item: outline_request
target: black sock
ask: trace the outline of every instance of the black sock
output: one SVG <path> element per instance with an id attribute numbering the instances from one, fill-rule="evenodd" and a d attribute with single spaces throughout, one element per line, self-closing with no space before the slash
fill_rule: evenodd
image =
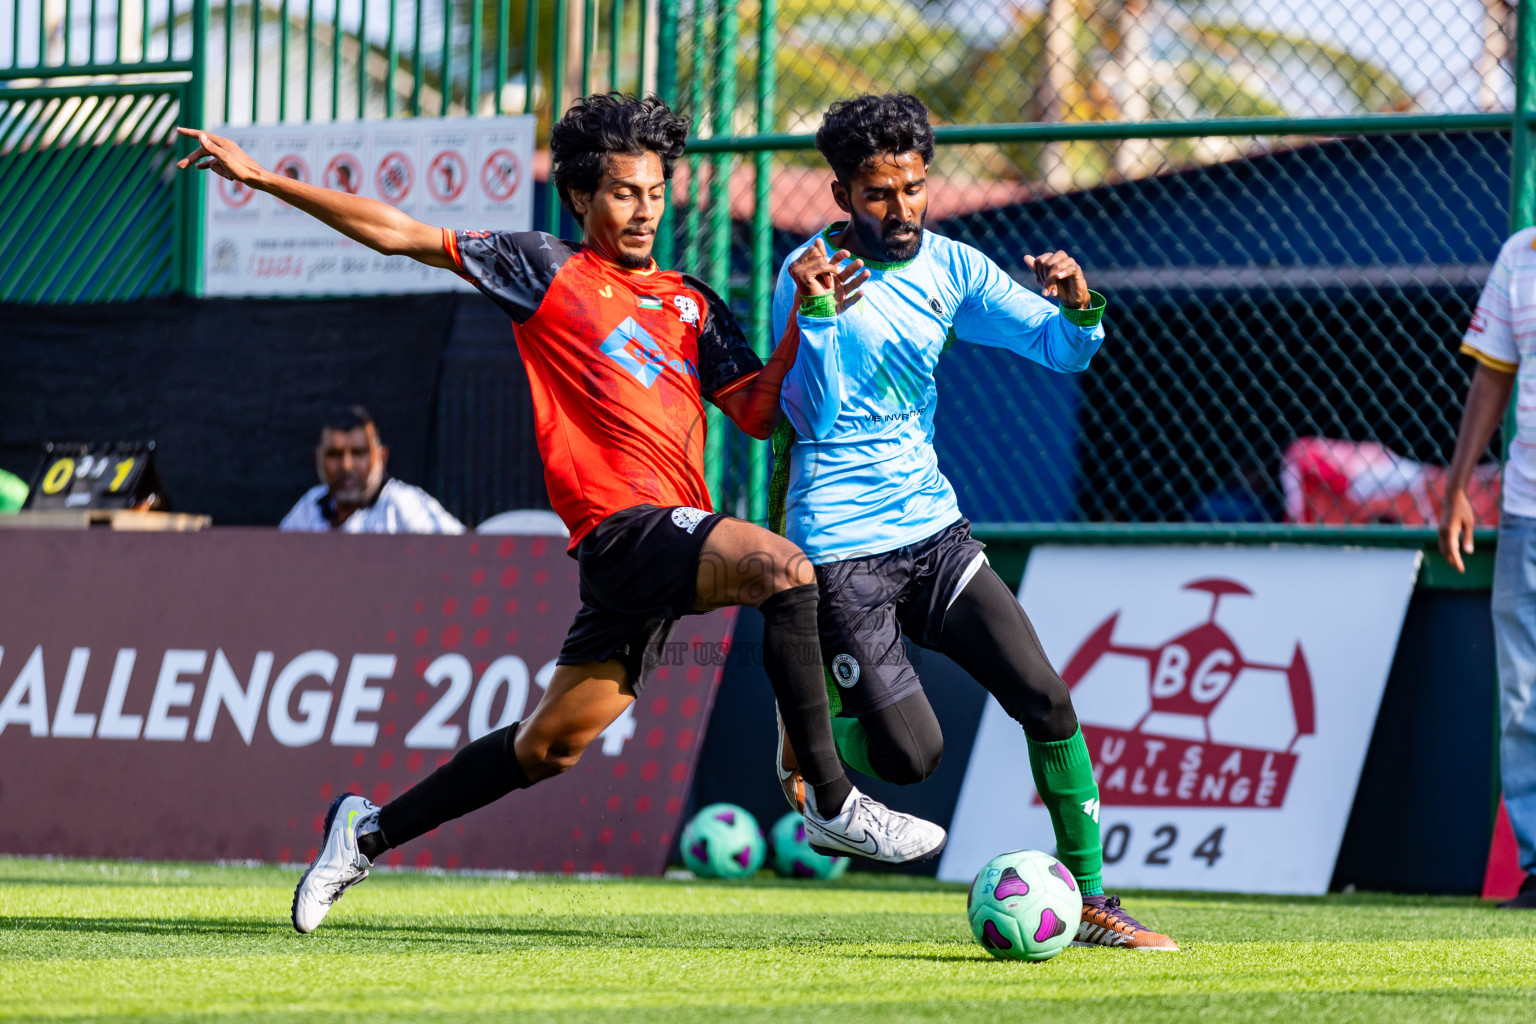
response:
<path id="1" fill-rule="evenodd" d="M 773 688 L 788 739 L 796 755 L 802 776 L 812 791 L 816 809 L 823 818 L 837 815 L 852 789 L 838 758 L 831 725 L 817 625 L 817 585 L 807 584 L 772 595 L 759 607 L 763 615 L 764 667 Z"/>
<path id="2" fill-rule="evenodd" d="M 399 846 L 451 820 L 491 803 L 514 790 L 526 788 L 532 784 L 516 759 L 513 748 L 518 722 L 472 741 L 444 765 L 382 808 L 379 815 L 379 830 L 359 837 L 359 850 L 371 859 L 389 848 Z"/>

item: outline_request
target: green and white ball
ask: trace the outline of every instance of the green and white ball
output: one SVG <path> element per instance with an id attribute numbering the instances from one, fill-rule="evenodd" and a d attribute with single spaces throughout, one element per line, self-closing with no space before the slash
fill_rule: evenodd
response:
<path id="1" fill-rule="evenodd" d="M 715 803 L 702 808 L 685 826 L 680 842 L 684 864 L 698 876 L 714 878 L 740 878 L 750 876 L 762 867 L 767 853 L 765 838 L 754 817 L 742 807 L 727 803 Z"/>
<path id="2" fill-rule="evenodd" d="M 1056 859 L 1041 851 L 1027 850 L 1004 853 L 987 862 L 972 882 L 967 905 L 968 918 L 976 940 L 996 958 L 1037 961 L 1052 958 L 1072 942 L 1081 920 L 1082 895 L 1071 873 Z"/>
<path id="3" fill-rule="evenodd" d="M 850 858 L 825 855 L 813 849 L 808 842 L 803 817 L 792 810 L 779 819 L 770 831 L 773 867 L 777 874 L 786 878 L 815 879 L 833 879 L 841 876 L 848 868 Z"/>

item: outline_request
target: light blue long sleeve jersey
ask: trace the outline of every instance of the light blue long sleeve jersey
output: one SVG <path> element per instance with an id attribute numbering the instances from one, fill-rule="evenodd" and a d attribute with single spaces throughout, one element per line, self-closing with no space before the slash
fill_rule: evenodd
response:
<path id="1" fill-rule="evenodd" d="M 911 261 L 895 264 L 866 263 L 873 272 L 858 303 L 839 315 L 829 295 L 796 309 L 796 287 L 786 268 L 815 238 L 796 249 L 780 269 L 773 302 L 773 336 L 780 339 L 793 314 L 800 333 L 798 357 L 783 383 L 781 405 L 797 436 L 791 445 L 784 532 L 816 564 L 887 552 L 925 539 L 962 518 L 955 492 L 939 468 L 934 448 L 935 368 L 951 332 L 961 340 L 1007 349 L 1061 372 L 1083 371 L 1103 341 L 1103 297 L 1094 292 L 1088 310 L 1065 309 L 1020 285 L 977 249 L 925 230 L 919 252 Z M 829 252 L 842 225 L 835 224 L 822 234 Z"/>

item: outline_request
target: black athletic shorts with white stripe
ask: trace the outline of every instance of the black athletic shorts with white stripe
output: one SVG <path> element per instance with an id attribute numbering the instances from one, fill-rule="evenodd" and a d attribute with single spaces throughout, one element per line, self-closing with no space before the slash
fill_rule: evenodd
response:
<path id="1" fill-rule="evenodd" d="M 707 536 L 725 516 L 686 506 L 668 507 L 637 505 L 609 515 L 582 538 L 574 553 L 578 561 L 579 592 L 582 602 L 557 660 L 562 666 L 619 659 L 627 671 L 629 684 L 638 696 L 659 662 L 676 620 L 694 612 L 699 562 Z"/>
<path id="2" fill-rule="evenodd" d="M 922 688 L 902 643 L 902 634 L 918 645 L 936 650 L 945 614 L 957 595 L 986 562 L 982 543 L 971 537 L 969 521 L 963 519 L 917 543 L 881 554 L 826 563 L 815 567 L 819 590 L 818 619 L 821 645 L 828 676 L 828 690 L 834 716 L 856 717 L 888 707 Z"/>

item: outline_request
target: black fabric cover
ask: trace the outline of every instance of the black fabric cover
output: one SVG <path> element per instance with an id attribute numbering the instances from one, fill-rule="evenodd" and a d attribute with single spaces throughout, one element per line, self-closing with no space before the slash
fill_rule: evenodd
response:
<path id="1" fill-rule="evenodd" d="M 336 406 L 360 402 L 371 411 L 390 450 L 389 471 L 407 481 L 423 485 L 440 359 L 451 329 L 456 295 L 431 294 L 317 301 L 164 298 L 119 304 L 60 306 L 0 305 L 0 465 L 31 481 L 44 441 L 155 440 L 157 469 L 176 510 L 209 514 L 222 525 L 275 525 L 316 477 L 313 455 L 321 420 Z"/>

